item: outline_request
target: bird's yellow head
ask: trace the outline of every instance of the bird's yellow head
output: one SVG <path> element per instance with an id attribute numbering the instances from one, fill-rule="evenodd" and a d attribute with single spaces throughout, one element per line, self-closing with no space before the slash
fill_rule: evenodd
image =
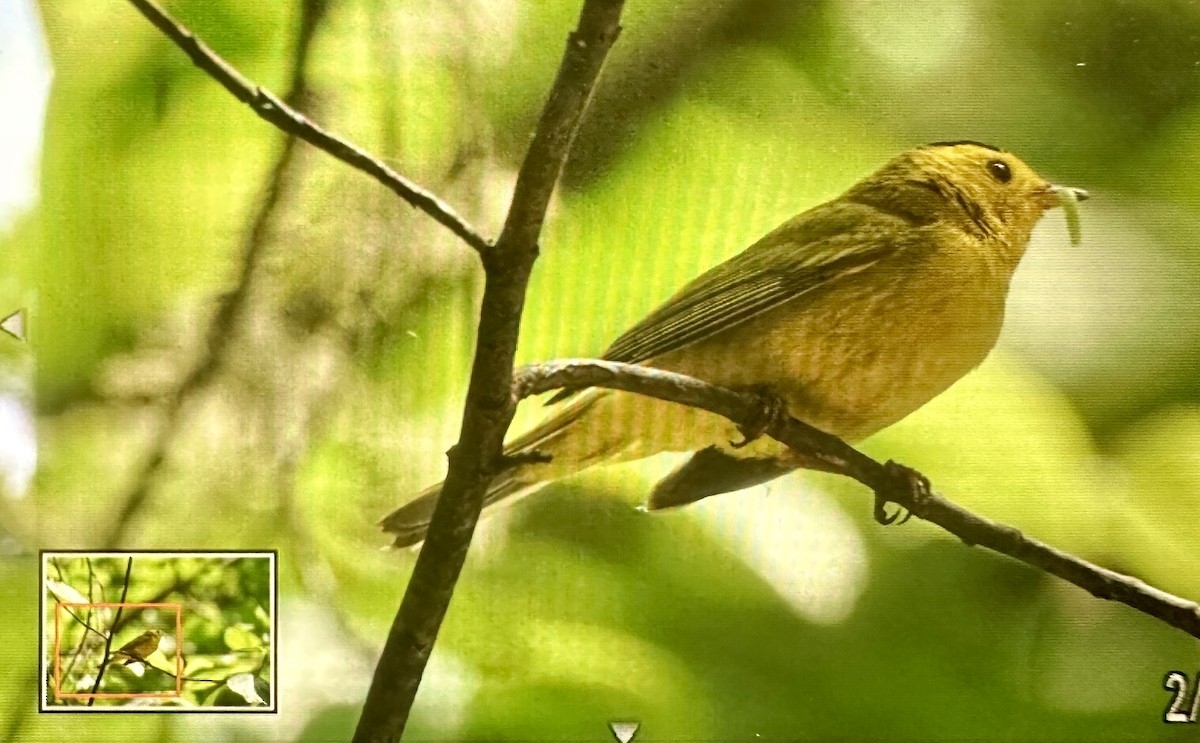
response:
<path id="1" fill-rule="evenodd" d="M 949 225 L 973 237 L 998 243 L 1019 257 L 1034 227 L 1045 211 L 1061 204 L 1061 192 L 1068 189 L 1050 183 L 1013 154 L 982 143 L 959 141 L 934 143 L 902 153 L 852 189 L 846 196 L 851 200 L 866 203 L 903 218 L 917 226 L 936 222 Z M 1087 193 L 1079 189 L 1069 189 L 1077 200 L 1087 199 Z"/>

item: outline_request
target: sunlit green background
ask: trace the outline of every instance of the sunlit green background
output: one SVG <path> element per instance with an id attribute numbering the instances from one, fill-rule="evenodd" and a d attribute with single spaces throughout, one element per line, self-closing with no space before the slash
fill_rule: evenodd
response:
<path id="1" fill-rule="evenodd" d="M 320 741 L 348 738 L 415 554 L 385 552 L 375 519 L 442 474 L 462 409 L 480 281 L 474 253 L 365 177 L 301 143 L 267 198 L 284 139 L 197 69 L 125 1 L 42 0 L 40 7 L 55 73 L 44 137 L 39 204 L 0 230 L 4 298 L 30 304 L 36 377 L 26 356 L 0 343 L 7 386 L 35 390 L 40 466 L 31 487 L 0 500 L 12 556 L 0 563 L 0 728 L 11 740 Z M 684 282 L 798 212 L 834 196 L 900 150 L 929 141 L 971 138 L 1011 149 L 1051 180 L 1089 189 L 1081 246 L 1070 246 L 1061 213 L 1042 221 L 1014 285 L 1003 345 L 975 375 L 865 447 L 923 470 L 955 502 L 1096 562 L 1196 600 L 1200 587 L 1200 4 L 1184 0 L 716 0 L 629 0 L 622 33 L 580 135 L 541 244 L 519 351 L 521 361 L 591 355 Z M 669 461 L 585 473 L 483 521 L 407 731 L 411 740 L 606 740 L 609 720 L 640 720 L 639 740 L 1196 740 L 1197 726 L 1164 726 L 1166 672 L 1200 672 L 1200 643 L 1173 629 L 917 522 L 885 529 L 872 522 L 867 492 L 825 476 L 799 476 L 662 515 L 634 510 Z M 258 251 L 247 298 L 208 382 L 185 397 L 164 463 L 120 538 L 120 547 L 280 550 L 280 713 L 276 716 L 36 716 L 37 549 L 100 547 L 163 426 L 165 401 L 204 351 L 218 299 L 236 285 L 249 244 Z M 575 0 L 329 0 L 311 45 L 302 110 L 440 193 L 489 234 L 498 233 L 517 168 L 580 3 Z M 173 0 L 167 8 L 255 81 L 283 95 L 296 61 L 301 0 Z M 540 415 L 530 403 L 516 426 Z"/>

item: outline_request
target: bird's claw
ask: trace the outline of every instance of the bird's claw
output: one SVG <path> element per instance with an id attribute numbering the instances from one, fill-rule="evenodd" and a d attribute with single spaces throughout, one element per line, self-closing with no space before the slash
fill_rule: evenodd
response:
<path id="1" fill-rule="evenodd" d="M 881 525 L 887 526 L 897 522 L 903 513 L 903 519 L 899 521 L 898 525 L 906 522 L 911 517 L 911 512 L 899 505 L 894 514 L 888 514 L 886 507 L 888 501 L 876 493 L 873 511 L 874 520 Z"/>
<path id="2" fill-rule="evenodd" d="M 903 479 L 905 487 L 910 491 L 912 503 L 918 504 L 932 492 L 929 480 L 919 472 L 889 459 L 884 466 L 889 476 L 893 479 Z M 886 505 L 889 501 L 876 491 L 873 513 L 875 520 L 882 525 L 889 525 L 895 523 L 899 525 L 906 523 L 912 516 L 912 510 L 898 504 L 896 513 L 888 515 Z"/>
<path id="3" fill-rule="evenodd" d="M 748 390 L 755 395 L 760 404 L 760 408 L 755 419 L 747 424 L 738 426 L 738 432 L 742 437 L 742 441 L 730 441 L 730 446 L 735 449 L 741 449 L 759 438 L 774 424 L 787 414 L 787 405 L 780 396 L 769 389 L 764 387 L 753 387 Z"/>

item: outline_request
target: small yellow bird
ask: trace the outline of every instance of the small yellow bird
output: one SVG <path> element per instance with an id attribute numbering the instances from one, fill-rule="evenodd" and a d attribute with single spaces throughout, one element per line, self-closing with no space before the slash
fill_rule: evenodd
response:
<path id="1" fill-rule="evenodd" d="M 738 255 L 701 275 L 610 345 L 603 358 L 683 373 L 724 387 L 762 390 L 782 402 L 793 417 L 853 443 L 902 419 L 939 394 L 980 363 L 994 346 L 1001 328 L 1010 281 L 1037 222 L 1051 207 L 1088 197 L 1085 191 L 1052 185 L 1013 154 L 975 141 L 939 142 L 905 152 L 837 198 L 794 217 Z M 640 459 L 665 451 L 696 452 L 690 460 L 656 486 L 646 506 L 652 511 L 759 484 L 797 468 L 816 466 L 767 436 L 742 445 L 735 425 L 713 414 L 625 392 L 595 389 L 554 398 L 575 397 L 540 425 L 506 445 L 506 455 L 539 453 L 550 461 L 518 463 L 495 477 L 485 498 L 486 506 L 595 465 Z M 381 525 L 401 547 L 423 540 L 441 487 L 439 483 L 384 518 Z"/>
<path id="2" fill-rule="evenodd" d="M 113 658 L 120 656 L 126 658 L 123 665 L 129 665 L 135 662 L 148 663 L 147 658 L 156 651 L 159 645 L 163 632 L 157 628 L 144 632 L 112 653 Z"/>

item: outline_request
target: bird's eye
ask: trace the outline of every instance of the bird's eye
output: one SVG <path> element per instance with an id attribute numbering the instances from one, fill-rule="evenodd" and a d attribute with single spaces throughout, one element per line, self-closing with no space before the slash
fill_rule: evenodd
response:
<path id="1" fill-rule="evenodd" d="M 1007 164 L 1000 160 L 992 160 L 987 163 L 986 167 L 991 176 L 1001 183 L 1007 183 L 1011 180 L 1012 176 L 1011 170 Z"/>

